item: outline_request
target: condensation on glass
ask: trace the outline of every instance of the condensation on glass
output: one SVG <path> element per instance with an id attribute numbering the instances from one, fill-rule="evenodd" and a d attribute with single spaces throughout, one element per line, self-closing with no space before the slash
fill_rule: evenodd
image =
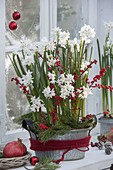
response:
<path id="1" fill-rule="evenodd" d="M 31 44 L 33 42 L 39 41 L 40 33 L 40 20 L 39 22 L 40 16 L 40 1 L 38 0 L 6 0 L 6 46 L 17 45 L 20 40 L 22 36 L 25 36 L 26 38 L 31 40 Z M 11 65 L 10 61 L 8 57 L 6 57 L 6 102 L 6 122 L 7 130 L 11 130 L 20 127 L 15 123 L 17 118 L 21 115 L 22 115 L 28 112 L 27 105 L 27 101 L 25 96 L 20 91 L 18 86 L 16 86 L 14 82 L 11 82 L 11 78 L 14 77 L 15 73 L 14 70 Z M 21 18 L 20 19 L 16 21 L 18 25 L 18 27 L 15 31 L 11 31 L 9 28 L 9 23 L 12 21 L 14 21 L 12 17 L 12 15 L 15 10 L 19 12 L 21 14 Z M 8 54 L 7 52 L 6 56 Z"/>
<path id="2" fill-rule="evenodd" d="M 57 0 L 57 26 L 61 28 L 66 31 L 69 30 L 70 34 L 71 34 L 71 38 L 73 38 L 78 35 L 77 34 L 80 29 L 84 24 L 88 24 L 88 1 L 86 0 Z M 85 6 L 84 4 L 85 2 Z"/>
<path id="3" fill-rule="evenodd" d="M 39 21 L 40 17 L 39 13 L 40 11 L 39 4 L 39 0 L 6 0 L 6 45 L 15 45 L 15 41 L 19 41 L 22 35 L 24 35 L 28 38 L 32 40 L 30 41 L 35 41 L 39 40 L 40 28 Z M 19 12 L 21 14 L 21 18 L 20 19 L 16 21 L 18 26 L 18 27 L 15 31 L 11 31 L 9 28 L 9 25 L 10 21 L 13 21 L 12 15 L 15 10 Z"/>
<path id="4" fill-rule="evenodd" d="M 97 17 L 97 22 L 98 36 L 101 42 L 103 42 L 105 38 L 106 32 L 107 34 L 107 29 L 105 29 L 105 23 L 109 23 L 111 25 L 110 34 L 112 36 L 110 36 L 113 42 L 113 9 L 112 11 L 113 7 L 113 0 L 109 0 L 109 4 L 108 1 L 104 0 L 101 0 L 97 2 L 97 15 L 98 19 Z"/>

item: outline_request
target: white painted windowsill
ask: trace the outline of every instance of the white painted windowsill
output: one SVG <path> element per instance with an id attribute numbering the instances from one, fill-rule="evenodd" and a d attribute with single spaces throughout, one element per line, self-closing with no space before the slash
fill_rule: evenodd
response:
<path id="1" fill-rule="evenodd" d="M 90 148 L 90 150 L 89 151 L 85 153 L 85 158 L 80 160 L 70 161 L 64 161 L 60 163 L 60 167 L 61 166 L 58 170 L 104 170 L 106 168 L 110 167 L 113 162 L 113 153 L 112 151 L 111 155 L 106 155 L 105 152 L 104 148 L 103 150 L 101 150 L 97 149 L 99 148 L 93 147 L 95 148 Z M 30 149 L 29 133 L 25 130 L 21 130 L 19 131 L 18 132 L 18 133 L 16 137 L 21 135 L 22 138 L 25 145 L 27 146 L 28 150 L 32 155 L 32 156 L 36 156 L 35 155 L 34 151 L 30 150 L 29 147 Z M 94 134 L 92 136 L 91 141 L 96 142 L 97 142 L 97 137 L 99 134 L 94 132 L 93 130 Z M 23 167 L 18 167 L 20 168 L 7 169 L 10 170 L 25 170 L 25 168 Z M 11 141 L 12 139 L 13 141 L 13 136 L 15 136 L 14 133 L 10 133 L 12 134 L 6 134 L 9 135 Z M 32 169 L 33 167 L 29 167 L 30 170 L 30 168 Z M 24 132 L 26 133 L 21 133 Z"/>
<path id="2" fill-rule="evenodd" d="M 61 167 L 60 166 L 59 170 L 102 170 L 111 166 L 112 163 L 113 165 L 113 153 L 110 154 L 112 155 L 106 155 L 104 150 L 100 150 L 97 148 L 90 148 L 90 150 L 85 154 L 85 158 L 80 160 L 72 161 L 64 161 L 60 163 Z M 12 170 L 25 170 L 25 168 L 24 167 L 20 167 L 20 168 L 9 169 Z M 31 167 L 30 167 L 31 169 L 33 168 Z"/>

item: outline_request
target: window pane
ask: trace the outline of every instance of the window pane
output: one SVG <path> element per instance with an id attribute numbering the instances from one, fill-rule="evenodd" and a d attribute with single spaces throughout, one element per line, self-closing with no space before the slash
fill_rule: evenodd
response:
<path id="1" fill-rule="evenodd" d="M 101 1 L 97 1 L 97 16 L 99 16 L 97 19 L 97 24 L 98 36 L 102 43 L 103 41 L 104 43 L 106 32 L 107 34 L 108 28 L 108 26 L 106 30 L 105 28 L 105 24 L 106 25 L 105 23 L 110 23 L 108 25 L 110 26 L 111 25 L 110 33 L 110 37 L 113 41 L 113 9 L 112 11 L 113 5 L 113 1 L 111 0 L 109 0 L 109 4 L 108 1 L 104 0 L 99 0 Z"/>
<path id="2" fill-rule="evenodd" d="M 27 113 L 27 101 L 25 95 L 20 91 L 19 86 L 16 85 L 14 81 L 12 81 L 10 80 L 14 77 L 16 77 L 15 71 L 14 70 L 8 57 L 6 57 L 6 63 L 5 61 L 6 65 L 6 103 L 7 101 L 6 106 L 6 122 L 7 130 L 11 130 L 15 129 L 22 126 L 20 126 L 20 125 L 15 122 L 17 122 L 17 118 L 21 116 L 23 114 Z"/>
<path id="3" fill-rule="evenodd" d="M 14 46 L 17 40 L 17 42 L 19 41 L 21 36 L 24 35 L 31 39 L 31 41 L 34 41 L 39 40 L 39 36 L 40 32 L 39 27 L 39 18 L 40 18 L 39 14 L 40 10 L 39 5 L 40 7 L 39 0 L 6 0 L 6 45 L 10 45 L 14 44 Z M 15 22 L 16 22 L 18 26 L 16 30 L 12 31 L 9 28 L 9 23 L 14 20 L 12 16 L 15 10 L 19 12 L 21 16 L 20 19 L 16 20 Z"/>
<path id="4" fill-rule="evenodd" d="M 87 8 L 87 0 L 57 0 L 57 26 L 61 28 L 66 31 L 66 29 L 67 31 L 68 29 L 71 34 L 71 38 L 74 38 L 75 37 L 77 33 L 83 25 L 88 23 L 87 12 L 88 11 Z M 85 4 L 85 5 L 83 4 L 84 2 Z"/>
<path id="5" fill-rule="evenodd" d="M 16 44 L 20 42 L 21 36 L 25 35 L 27 39 L 28 39 L 32 42 L 37 41 L 39 40 L 39 36 L 40 32 L 39 27 L 39 20 L 40 16 L 39 12 L 40 8 L 39 0 L 6 0 L 6 44 L 7 46 L 12 45 L 18 45 Z M 26 97 L 20 91 L 19 87 L 15 85 L 15 82 L 11 82 L 11 78 L 16 76 L 15 72 L 8 57 L 6 57 L 6 90 L 7 110 L 6 114 L 7 122 L 6 120 L 7 130 L 15 129 L 16 127 L 18 128 L 17 124 L 15 124 L 16 120 L 19 116 L 24 114 L 28 112 L 27 103 Z M 18 27 L 15 31 L 11 31 L 8 26 L 10 22 L 10 21 L 14 20 L 12 19 L 12 15 L 15 10 L 16 10 L 21 14 L 21 18 L 20 19 L 16 21 L 18 25 Z M 5 54 L 8 55 L 8 54 L 9 53 Z"/>

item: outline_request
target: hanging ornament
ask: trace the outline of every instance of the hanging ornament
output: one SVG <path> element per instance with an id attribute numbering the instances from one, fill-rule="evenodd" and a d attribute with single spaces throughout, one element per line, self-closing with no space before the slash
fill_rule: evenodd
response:
<path id="1" fill-rule="evenodd" d="M 18 11 L 14 11 L 12 15 L 13 19 L 16 20 L 20 19 L 21 16 L 19 12 Z"/>
<path id="2" fill-rule="evenodd" d="M 17 23 L 13 21 L 12 20 L 9 24 L 9 29 L 12 30 L 12 31 L 17 29 Z"/>
<path id="3" fill-rule="evenodd" d="M 34 165 L 39 162 L 39 160 L 36 156 L 32 156 L 30 159 L 31 166 L 32 165 Z"/>

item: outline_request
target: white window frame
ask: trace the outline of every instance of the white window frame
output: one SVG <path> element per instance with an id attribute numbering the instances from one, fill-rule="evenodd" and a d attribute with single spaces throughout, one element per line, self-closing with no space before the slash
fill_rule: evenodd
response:
<path id="1" fill-rule="evenodd" d="M 1 78 L 0 83 L 0 141 L 1 141 L 4 135 L 5 131 L 5 116 L 4 118 L 5 112 L 6 111 L 5 109 L 6 107 L 5 106 L 6 100 L 5 95 L 6 97 L 5 92 L 6 87 L 5 84 L 5 21 L 4 23 L 5 19 L 5 2 L 6 1 L 2 0 L 0 2 L 0 25 L 1 23 L 0 30 L 0 57 L 1 55 L 0 60 L 0 80 Z"/>

